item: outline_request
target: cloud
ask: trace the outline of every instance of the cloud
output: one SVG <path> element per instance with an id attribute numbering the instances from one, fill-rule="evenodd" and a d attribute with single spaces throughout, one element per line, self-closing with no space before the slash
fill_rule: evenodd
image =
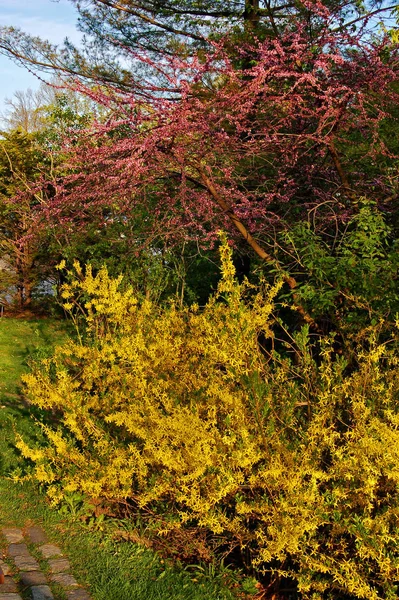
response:
<path id="1" fill-rule="evenodd" d="M 25 90 L 29 88 L 36 89 L 40 86 L 40 80 L 24 68 L 18 66 L 10 60 L 3 56 L 0 56 L 0 76 L 2 80 L 2 84 L 0 90 L 0 115 L 4 109 L 4 102 L 5 98 L 12 98 L 13 94 L 18 90 Z"/>
<path id="2" fill-rule="evenodd" d="M 77 30 L 74 24 L 64 21 L 57 21 L 48 19 L 38 16 L 22 16 L 18 13 L 10 13 L 0 17 L 3 25 L 18 27 L 26 33 L 37 36 L 54 44 L 62 44 L 63 40 L 67 37 L 73 42 L 78 44 L 81 39 L 81 35 Z"/>
<path id="3" fill-rule="evenodd" d="M 76 13 L 70 2 L 67 0 L 34 0 L 34 2 L 31 0 L 1 0 L 1 11 L 11 11 L 35 13 L 39 13 L 44 10 L 54 14 L 58 13 L 59 14 L 67 12 L 71 14 Z"/>
<path id="4" fill-rule="evenodd" d="M 18 27 L 22 29 L 26 33 L 43 38 L 55 44 L 61 44 L 67 36 L 73 43 L 79 43 L 81 36 L 76 28 L 77 14 L 71 4 L 65 0 L 57 2 L 49 0 L 11 0 L 1 0 L 0 9 L 0 22 L 2 25 Z"/>
<path id="5" fill-rule="evenodd" d="M 54 44 L 61 45 L 67 36 L 74 44 L 79 44 L 81 37 L 75 26 L 77 19 L 76 11 L 68 0 L 0 0 L 0 25 L 18 27 L 26 33 L 49 41 Z M 41 82 L 25 69 L 19 66 L 4 56 L 0 56 L 0 76 L 2 80 L 2 85 L 0 91 L 0 114 L 2 110 L 5 96 L 11 97 L 16 90 L 23 90 L 29 87 L 36 89 Z"/>

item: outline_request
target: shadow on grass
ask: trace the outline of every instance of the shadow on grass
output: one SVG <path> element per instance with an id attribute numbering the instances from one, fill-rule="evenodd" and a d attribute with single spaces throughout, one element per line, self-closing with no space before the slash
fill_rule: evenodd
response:
<path id="1" fill-rule="evenodd" d="M 21 435 L 30 445 L 38 445 L 43 444 L 45 440 L 38 422 L 46 421 L 50 424 L 50 420 L 44 412 L 36 410 L 29 406 L 21 395 L 14 394 L 4 393 L 0 395 L 1 410 L 0 417 L 0 476 L 10 476 L 17 468 L 20 473 L 25 472 L 26 466 L 26 462 L 15 445 L 17 435 Z"/>
<path id="2" fill-rule="evenodd" d="M 39 423 L 55 425 L 57 420 L 52 412 L 30 405 L 24 396 L 20 378 L 22 374 L 28 372 L 30 364 L 51 355 L 56 344 L 64 342 L 67 336 L 66 329 L 63 323 L 45 319 L 24 320 L 20 319 L 5 319 L 0 321 L 0 348 L 2 356 L 2 364 L 0 382 L 0 475 L 6 476 L 16 469 L 24 471 L 26 465 L 15 445 L 15 435 L 20 434 L 31 445 L 43 444 L 44 438 Z"/>

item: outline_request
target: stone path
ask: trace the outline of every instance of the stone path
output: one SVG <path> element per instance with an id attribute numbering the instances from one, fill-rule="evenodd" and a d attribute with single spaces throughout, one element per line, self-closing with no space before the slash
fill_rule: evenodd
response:
<path id="1" fill-rule="evenodd" d="M 0 583 L 0 600 L 21 600 L 30 598 L 32 600 L 59 600 L 63 599 L 72 600 L 91 600 L 90 595 L 77 582 L 70 572 L 70 563 L 58 547 L 49 543 L 43 531 L 37 527 L 31 527 L 24 530 L 16 528 L 2 528 L 1 533 L 6 542 L 6 550 L 0 562 L 0 569 L 4 575 L 4 583 Z M 29 550 L 28 545 L 33 546 L 39 553 L 46 566 L 44 570 L 40 567 L 39 563 Z M 58 594 L 49 587 L 54 583 L 58 584 L 63 590 L 62 594 Z"/>

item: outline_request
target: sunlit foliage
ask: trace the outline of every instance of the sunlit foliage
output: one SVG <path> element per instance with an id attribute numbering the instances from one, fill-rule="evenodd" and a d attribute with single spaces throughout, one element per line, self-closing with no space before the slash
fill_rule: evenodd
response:
<path id="1" fill-rule="evenodd" d="M 399 420 L 398 415 L 399 383 L 396 331 L 385 345 L 376 343 L 377 328 L 371 329 L 351 368 L 333 348 L 333 338 L 320 339 L 317 349 L 310 341 L 307 326 L 295 333 L 280 354 L 273 350 L 273 301 L 282 282 L 259 290 L 235 281 L 230 249 L 225 240 L 222 245 L 222 278 L 217 293 L 202 310 L 174 305 L 161 309 L 149 301 L 140 302 L 121 279 L 111 280 L 104 268 L 96 275 L 76 264 L 76 273 L 63 290 L 64 306 L 79 324 L 79 314 L 84 316 L 86 326 L 78 342 L 68 342 L 24 378 L 30 402 L 53 413 L 59 427 L 44 426 L 48 446 L 31 448 L 20 438 L 18 448 L 33 462 L 32 475 L 46 487 L 54 505 L 76 491 L 114 507 L 140 507 L 158 534 L 168 536 L 173 547 L 174 533 L 188 529 L 207 534 L 207 539 L 230 548 L 238 547 L 246 561 L 273 586 L 282 580 L 294 582 L 302 598 L 335 598 L 342 593 L 348 598 L 395 599 L 399 565 L 398 539 L 399 499 Z"/>

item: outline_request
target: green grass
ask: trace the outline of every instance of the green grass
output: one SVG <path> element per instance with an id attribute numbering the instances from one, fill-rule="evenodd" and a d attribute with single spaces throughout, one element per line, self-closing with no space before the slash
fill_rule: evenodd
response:
<path id="1" fill-rule="evenodd" d="M 29 361 L 47 355 L 56 343 L 64 340 L 66 336 L 65 329 L 58 321 L 40 319 L 28 320 L 5 318 L 0 318 L 0 466 L 0 475 L 7 475 L 22 463 L 13 443 L 15 430 L 21 433 L 28 439 L 41 439 L 41 431 L 36 422 L 37 417 L 41 416 L 41 411 L 34 410 L 26 404 L 22 394 L 20 376 L 29 370 Z"/>
<path id="2" fill-rule="evenodd" d="M 65 336 L 64 330 L 57 321 L 42 319 L 28 320 L 5 318 L 0 318 L 0 354 L 1 358 L 0 369 L 0 396 L 6 399 L 9 398 L 13 399 L 20 389 L 20 375 L 28 369 L 28 360 L 51 348 L 57 341 L 61 341 Z"/>
<path id="3" fill-rule="evenodd" d="M 94 600 L 232 600 L 239 597 L 239 585 L 234 592 L 231 585 L 225 586 L 226 576 L 232 577 L 225 571 L 209 569 L 207 573 L 198 568 L 190 572 L 161 559 L 156 553 L 139 544 L 120 541 L 126 522 L 101 523 L 101 530 L 97 531 L 88 528 L 82 521 L 79 513 L 66 515 L 49 506 L 44 495 L 32 482 L 16 483 L 8 476 L 14 469 L 23 467 L 24 463 L 14 446 L 14 431 L 19 431 L 27 439 L 41 441 L 41 430 L 35 418 L 43 416 L 27 405 L 21 392 L 20 375 L 28 370 L 29 361 L 47 354 L 53 345 L 66 336 L 58 322 L 43 320 L 0 319 L 0 353 L 1 359 L 0 386 L 0 527 L 13 525 L 23 527 L 33 524 L 42 526 L 51 541 L 61 546 L 71 562 L 73 573 L 81 584 L 88 586 Z"/>
<path id="4" fill-rule="evenodd" d="M 165 562 L 153 552 L 137 544 L 116 542 L 112 538 L 111 533 L 90 531 L 81 524 L 67 519 L 48 507 L 42 497 L 31 483 L 18 484 L 2 479 L 0 483 L 0 526 L 11 525 L 22 527 L 33 524 L 40 525 L 46 531 L 50 541 L 61 546 L 71 563 L 73 574 L 81 584 L 87 585 L 94 600 L 233 600 L 234 594 L 221 583 L 217 574 L 213 578 L 203 578 L 200 574 L 192 575 Z"/>

